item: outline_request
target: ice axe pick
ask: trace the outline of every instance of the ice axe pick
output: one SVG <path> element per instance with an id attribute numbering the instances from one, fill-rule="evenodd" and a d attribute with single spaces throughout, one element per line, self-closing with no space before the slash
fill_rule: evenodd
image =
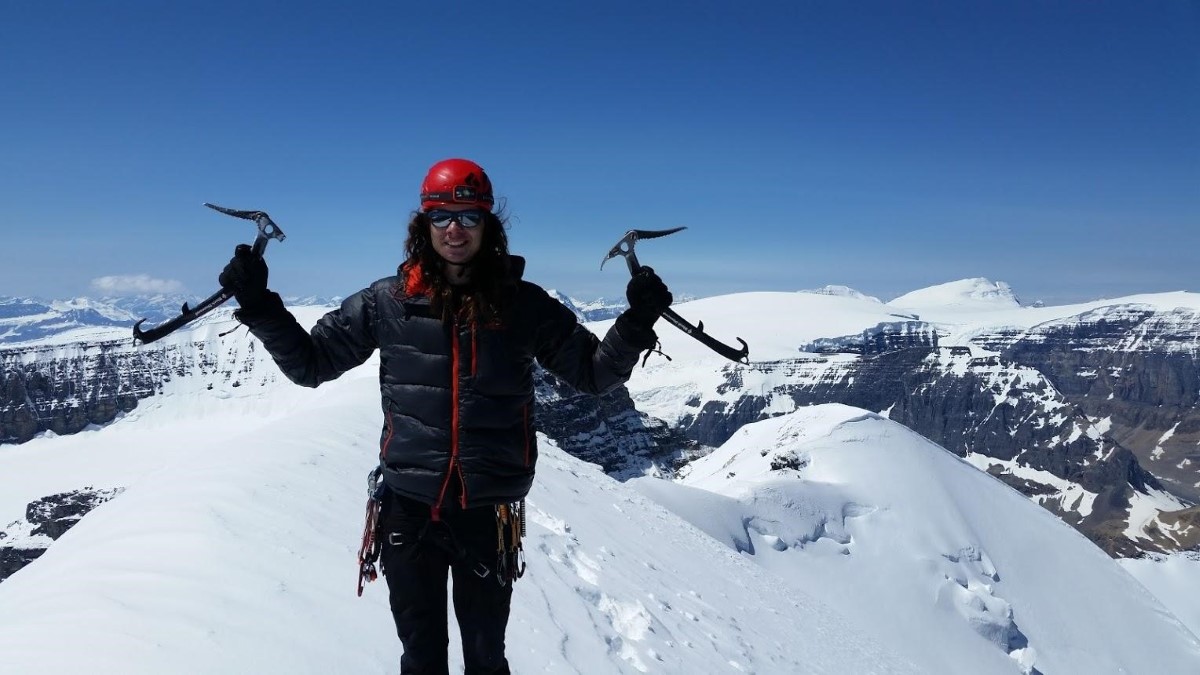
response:
<path id="1" fill-rule="evenodd" d="M 748 365 L 748 344 L 739 337 L 735 339 L 742 345 L 739 350 L 717 340 L 705 333 L 702 320 L 695 327 L 668 307 L 661 316 L 674 326 L 719 354 L 733 361 Z M 665 230 L 629 230 L 624 235 L 602 260 L 601 269 L 608 260 L 619 256 L 624 258 L 632 277 L 642 268 L 636 256 L 635 247 L 638 240 L 662 237 L 681 231 L 687 227 L 677 227 Z"/>

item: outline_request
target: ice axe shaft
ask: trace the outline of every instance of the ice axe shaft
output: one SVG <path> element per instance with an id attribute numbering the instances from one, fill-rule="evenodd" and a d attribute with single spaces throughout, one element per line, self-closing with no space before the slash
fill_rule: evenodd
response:
<path id="1" fill-rule="evenodd" d="M 695 339 L 719 354 L 733 361 L 748 364 L 748 345 L 741 337 L 736 338 L 741 345 L 740 349 L 722 343 L 704 332 L 702 321 L 693 325 L 669 308 L 663 312 L 662 317 L 686 334 Z M 635 248 L 637 241 L 665 236 L 681 231 L 687 227 L 678 227 L 665 230 L 629 230 L 610 250 L 601 263 L 601 269 L 609 259 L 619 256 L 624 258 L 631 276 L 636 274 L 642 267 L 637 258 Z"/>
<path id="2" fill-rule="evenodd" d="M 722 356 L 736 362 L 748 364 L 748 344 L 739 337 L 735 338 L 741 345 L 741 349 L 736 349 L 717 340 L 704 332 L 703 322 L 699 321 L 697 325 L 693 326 L 675 312 L 668 308 L 663 312 L 662 317 L 686 334 L 700 342 Z"/>
<path id="3" fill-rule="evenodd" d="M 220 306 L 234 296 L 233 290 L 222 288 L 193 308 L 184 302 L 180 315 L 156 327 L 146 330 L 139 328 L 145 319 L 139 320 L 132 329 L 135 343 L 148 344 L 162 338 L 194 320 L 203 316 Z M 231 209 L 208 203 L 204 205 L 221 213 L 243 219 L 254 221 L 258 229 L 258 234 L 252 246 L 253 253 L 262 257 L 270 240 L 282 241 L 287 237 L 264 211 L 247 211 Z"/>

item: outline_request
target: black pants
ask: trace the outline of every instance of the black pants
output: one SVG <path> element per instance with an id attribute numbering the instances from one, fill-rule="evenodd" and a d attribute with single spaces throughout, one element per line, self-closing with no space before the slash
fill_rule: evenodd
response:
<path id="1" fill-rule="evenodd" d="M 402 645 L 401 672 L 405 674 L 448 674 L 447 571 L 452 573 L 454 610 L 461 634 L 466 675 L 510 673 L 504 651 L 512 588 L 511 584 L 500 585 L 490 567 L 495 567 L 496 545 L 495 509 L 490 506 L 463 511 L 444 509 L 439 522 L 431 522 L 429 506 L 395 495 L 387 495 L 380 521 L 384 544 L 381 556 L 384 574 L 388 585 L 390 606 Z"/>

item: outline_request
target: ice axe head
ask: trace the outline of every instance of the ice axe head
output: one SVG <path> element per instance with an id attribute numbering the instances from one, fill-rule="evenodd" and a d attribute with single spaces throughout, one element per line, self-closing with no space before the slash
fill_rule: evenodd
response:
<path id="1" fill-rule="evenodd" d="M 242 219 L 254 221 L 258 229 L 257 237 L 252 247 L 254 253 L 261 256 L 270 240 L 274 239 L 282 242 L 286 237 L 282 231 L 266 213 L 261 211 L 237 210 L 224 207 L 209 203 L 205 203 L 204 205 L 223 214 Z"/>
<path id="2" fill-rule="evenodd" d="M 636 242 L 640 239 L 647 239 L 660 237 L 672 234 L 687 228 L 683 226 L 665 230 L 629 230 L 612 248 L 602 260 L 601 269 L 608 260 L 618 256 L 625 259 L 631 275 L 635 274 L 641 267 L 635 253 Z"/>

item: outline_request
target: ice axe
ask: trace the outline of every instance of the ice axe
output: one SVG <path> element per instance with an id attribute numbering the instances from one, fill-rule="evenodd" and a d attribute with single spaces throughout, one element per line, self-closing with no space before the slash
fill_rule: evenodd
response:
<path id="1" fill-rule="evenodd" d="M 185 301 L 180 315 L 156 327 L 144 331 L 139 327 L 146 319 L 139 320 L 132 329 L 135 343 L 148 344 L 168 335 L 181 327 L 210 312 L 234 296 L 234 291 L 223 288 L 192 309 Z M 262 256 L 270 240 L 275 239 L 282 242 L 285 238 L 284 233 L 265 212 L 237 210 L 219 206 L 206 202 L 204 205 L 221 213 L 242 219 L 254 221 L 258 229 L 258 234 L 252 246 L 253 253 Z"/>
<path id="2" fill-rule="evenodd" d="M 685 333 L 724 357 L 739 363 L 748 364 L 748 345 L 741 337 L 736 338 L 741 345 L 741 349 L 736 349 L 717 340 L 705 333 L 702 320 L 694 326 L 669 308 L 663 312 L 662 317 Z M 629 230 L 602 260 L 601 269 L 608 260 L 618 256 L 623 257 L 629 269 L 631 276 L 636 274 L 642 267 L 638 261 L 635 252 L 635 245 L 638 240 L 662 237 L 681 231 L 687 227 L 678 227 L 665 230 Z"/>

